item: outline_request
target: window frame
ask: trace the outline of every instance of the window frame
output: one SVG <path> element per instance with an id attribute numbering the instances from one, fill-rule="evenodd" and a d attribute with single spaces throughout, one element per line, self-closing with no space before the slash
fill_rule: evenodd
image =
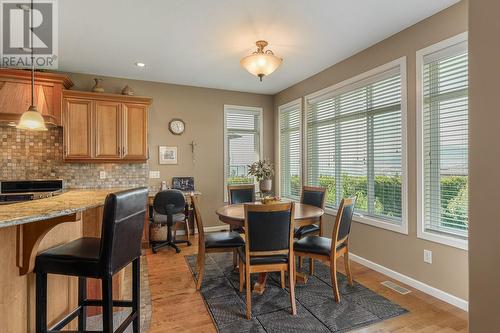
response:
<path id="1" fill-rule="evenodd" d="M 371 216 L 365 216 L 359 213 L 355 213 L 353 217 L 353 221 L 403 234 L 408 235 L 408 184 L 407 151 L 407 84 L 406 61 L 406 56 L 404 56 L 355 76 L 341 82 L 305 96 L 305 102 L 307 106 L 308 101 L 321 95 L 332 94 L 343 89 L 347 91 L 354 89 L 363 81 L 375 76 L 382 74 L 395 68 L 399 67 L 401 84 L 401 172 L 401 206 L 402 210 L 401 215 L 401 224 L 392 223 L 385 219 Z M 303 167 L 302 176 L 307 175 L 307 157 L 306 150 L 309 144 L 307 140 L 307 121 L 304 120 L 302 129 L 304 134 L 303 139 Z M 337 215 L 337 209 L 329 207 L 325 207 L 325 212 L 330 215 Z M 306 106 L 303 111 L 305 119 L 307 119 L 308 108 Z M 302 182 L 308 184 L 307 176 Z"/>
<path id="2" fill-rule="evenodd" d="M 468 238 L 455 237 L 450 234 L 441 234 L 427 231 L 425 228 L 424 199 L 425 192 L 424 185 L 424 128 L 424 113 L 423 75 L 424 57 L 429 54 L 434 53 L 464 42 L 468 42 L 468 32 L 467 31 L 419 50 L 416 53 L 416 115 L 417 147 L 416 151 L 417 169 L 417 238 L 426 240 L 457 248 L 464 250 L 468 250 Z"/>
<path id="3" fill-rule="evenodd" d="M 300 160 L 299 163 L 299 167 L 300 187 L 301 189 L 304 183 L 303 174 L 303 133 L 303 111 L 302 98 L 298 98 L 287 103 L 278 106 L 278 115 L 277 124 L 278 140 L 277 153 L 276 160 L 278 161 L 276 171 L 276 184 L 278 196 L 292 200 L 300 200 L 300 193 L 298 198 L 294 198 L 282 195 L 281 182 L 281 120 L 281 110 L 289 108 L 290 106 L 299 105 L 299 156 Z"/>
<path id="4" fill-rule="evenodd" d="M 235 110 L 242 112 L 255 113 L 256 111 L 259 115 L 259 159 L 262 160 L 263 158 L 263 146 L 264 142 L 263 133 L 263 108 L 261 107 L 246 106 L 236 105 L 224 104 L 223 127 L 223 150 L 224 148 L 223 157 L 223 194 L 224 202 L 228 203 L 227 182 L 226 176 L 227 172 L 228 153 L 227 138 L 228 133 L 227 128 L 227 114 Z"/>

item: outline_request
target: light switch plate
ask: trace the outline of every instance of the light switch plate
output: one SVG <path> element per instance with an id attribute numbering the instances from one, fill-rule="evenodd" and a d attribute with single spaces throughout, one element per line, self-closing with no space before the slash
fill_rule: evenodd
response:
<path id="1" fill-rule="evenodd" d="M 100 171 L 99 173 L 99 177 L 102 181 L 102 179 L 106 179 L 106 171 Z"/>
<path id="2" fill-rule="evenodd" d="M 160 178 L 160 172 L 158 171 L 149 171 L 149 178 L 152 179 L 156 179 Z"/>
<path id="3" fill-rule="evenodd" d="M 424 248 L 424 262 L 431 264 L 432 264 L 432 251 L 429 250 L 425 250 Z"/>

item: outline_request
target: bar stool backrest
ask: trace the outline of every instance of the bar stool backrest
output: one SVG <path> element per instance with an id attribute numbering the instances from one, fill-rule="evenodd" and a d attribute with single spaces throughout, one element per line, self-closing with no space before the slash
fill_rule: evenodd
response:
<path id="1" fill-rule="evenodd" d="M 148 194 L 148 188 L 138 188 L 114 193 L 108 195 L 105 201 L 102 225 L 102 231 L 100 257 L 100 262 L 107 270 L 109 274 L 113 274 L 118 271 L 141 255 L 141 242 L 146 215 L 146 209 Z"/>

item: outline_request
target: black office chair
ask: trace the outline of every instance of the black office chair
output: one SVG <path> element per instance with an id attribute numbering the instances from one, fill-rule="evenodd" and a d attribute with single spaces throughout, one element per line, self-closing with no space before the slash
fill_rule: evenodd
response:
<path id="1" fill-rule="evenodd" d="M 167 237 L 166 241 L 160 242 L 152 242 L 152 250 L 155 254 L 160 248 L 167 247 L 171 247 L 176 250 L 176 254 L 180 252 L 180 250 L 176 244 L 185 243 L 189 246 L 191 245 L 190 240 L 174 240 L 172 234 L 172 225 L 179 222 L 188 223 L 186 212 L 186 200 L 183 192 L 179 190 L 175 190 L 171 189 L 162 191 L 156 194 L 153 203 L 153 208 L 155 213 L 153 223 L 159 223 L 161 224 L 166 223 L 167 227 Z M 157 219 L 155 214 L 160 214 L 160 216 L 166 216 L 166 219 Z"/>
<path id="2" fill-rule="evenodd" d="M 146 206 L 148 194 L 147 188 L 137 188 L 108 195 L 105 202 L 102 223 L 102 238 L 84 237 L 63 245 L 52 248 L 38 255 L 35 262 L 36 284 L 36 333 L 57 332 L 61 330 L 74 319 L 78 316 L 78 332 L 86 331 L 86 306 L 103 306 L 103 333 L 113 333 L 113 307 L 132 307 L 132 312 L 119 327 L 116 332 L 123 332 L 132 323 L 134 333 L 140 333 L 140 267 L 141 241 L 146 213 Z M 49 330 L 47 330 L 47 274 L 54 274 L 78 276 L 78 307 Z M 132 301 L 112 300 L 112 277 L 132 261 Z M 102 300 L 86 299 L 86 281 L 87 277 L 101 279 L 102 283 Z"/>

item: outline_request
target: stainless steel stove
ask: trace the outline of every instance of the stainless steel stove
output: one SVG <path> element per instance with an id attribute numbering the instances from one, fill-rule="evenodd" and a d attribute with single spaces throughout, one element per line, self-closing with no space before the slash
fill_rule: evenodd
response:
<path id="1" fill-rule="evenodd" d="M 62 180 L 17 180 L 15 181 L 0 181 L 0 204 L 7 204 L 51 197 L 58 194 L 62 193 L 63 185 Z"/>

